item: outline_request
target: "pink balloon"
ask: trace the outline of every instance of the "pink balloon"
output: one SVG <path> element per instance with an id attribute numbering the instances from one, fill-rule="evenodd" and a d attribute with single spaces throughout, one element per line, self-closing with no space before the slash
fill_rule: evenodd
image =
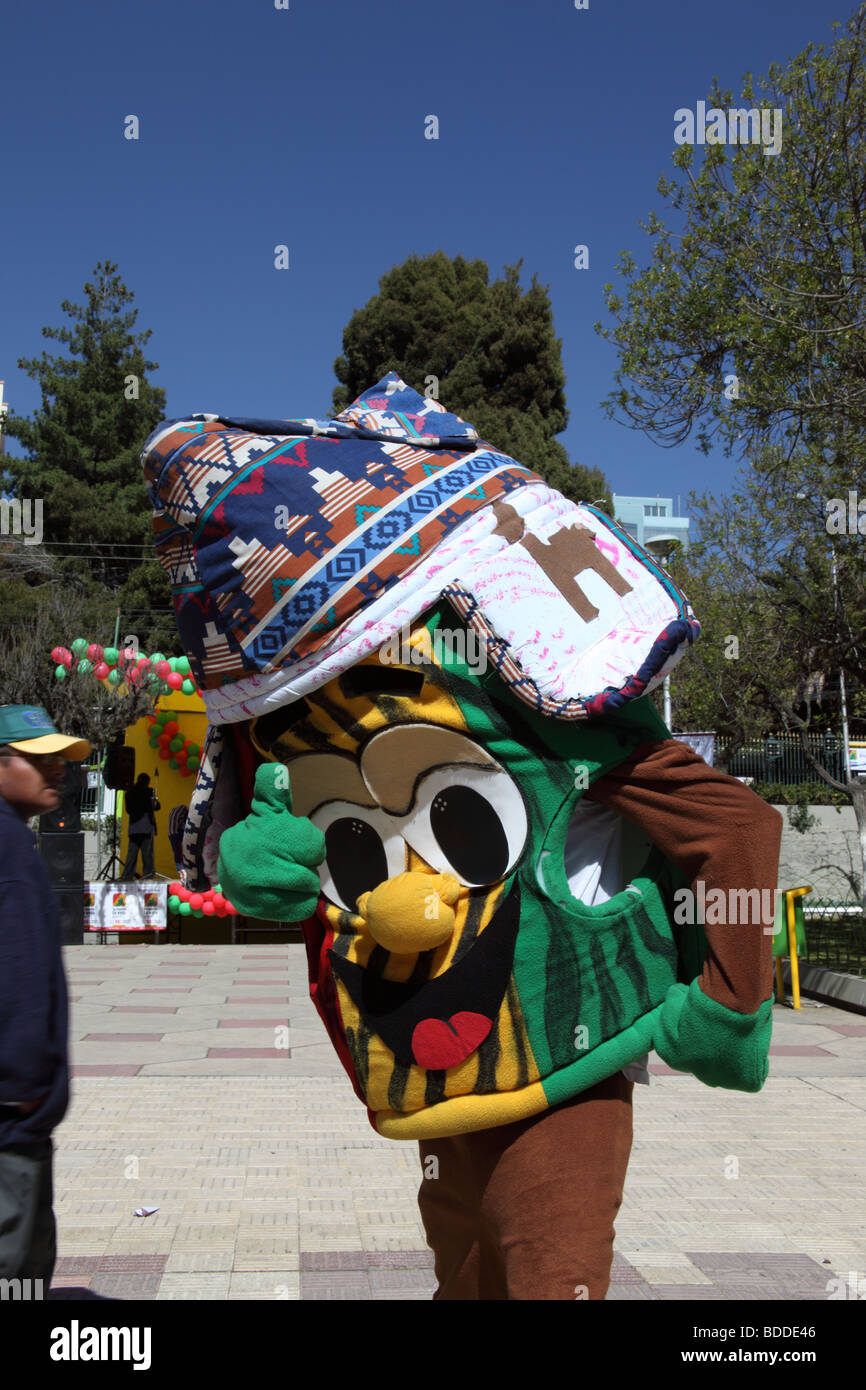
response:
<path id="1" fill-rule="evenodd" d="M 167 683 L 172 690 L 179 690 L 183 683 L 183 677 L 180 673 L 174 672 L 170 672 L 166 678 Z"/>

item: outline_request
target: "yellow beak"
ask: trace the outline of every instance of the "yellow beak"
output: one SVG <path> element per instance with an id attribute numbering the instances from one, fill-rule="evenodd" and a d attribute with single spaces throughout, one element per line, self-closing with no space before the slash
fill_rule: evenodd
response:
<path id="1" fill-rule="evenodd" d="M 374 939 L 389 952 L 407 955 L 437 948 L 451 937 L 455 924 L 455 915 L 452 909 L 460 894 L 460 882 L 452 875 L 427 872 L 405 872 L 381 884 L 358 899 L 357 910 Z"/>

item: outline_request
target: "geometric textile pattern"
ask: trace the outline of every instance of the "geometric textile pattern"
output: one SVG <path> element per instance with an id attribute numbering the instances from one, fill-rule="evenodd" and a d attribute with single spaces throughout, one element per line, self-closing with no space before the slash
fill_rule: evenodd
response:
<path id="1" fill-rule="evenodd" d="M 142 460 L 153 508 L 157 552 L 170 578 L 179 631 L 201 688 L 215 690 L 248 675 L 271 673 L 317 651 L 346 620 L 376 600 L 473 513 L 538 478 L 514 460 L 478 443 L 476 431 L 434 401 L 423 399 L 391 373 L 333 421 L 230 420 L 208 414 L 160 424 L 145 444 Z"/>

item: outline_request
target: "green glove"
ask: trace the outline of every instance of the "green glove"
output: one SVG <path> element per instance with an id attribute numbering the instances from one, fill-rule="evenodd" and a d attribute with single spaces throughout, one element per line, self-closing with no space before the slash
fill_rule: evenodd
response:
<path id="1" fill-rule="evenodd" d="M 706 1085 L 750 1092 L 759 1092 L 767 1078 L 769 1067 L 769 1051 L 772 1026 L 772 999 L 765 1000 L 754 1014 L 744 1015 L 724 1007 L 704 994 L 695 978 L 688 987 L 682 983 L 673 984 L 668 991 L 653 1038 L 653 1045 L 660 1058 L 675 1070 L 691 1073 Z"/>
<path id="2" fill-rule="evenodd" d="M 220 840 L 218 868 L 221 889 L 242 915 L 277 921 L 301 921 L 313 915 L 321 891 L 317 867 L 325 859 L 325 836 L 308 818 L 293 816 L 291 794 L 286 767 L 276 763 L 265 763 L 257 769 L 251 812 L 247 818 L 223 832 Z"/>

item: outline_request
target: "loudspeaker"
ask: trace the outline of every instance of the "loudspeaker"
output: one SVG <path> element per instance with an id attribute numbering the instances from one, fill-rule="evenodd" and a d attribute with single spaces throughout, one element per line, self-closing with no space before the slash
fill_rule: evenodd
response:
<path id="1" fill-rule="evenodd" d="M 63 887 L 79 886 L 83 884 L 84 876 L 84 834 L 80 830 L 77 834 L 59 833 L 41 834 L 39 848 L 52 884 Z"/>
<path id="2" fill-rule="evenodd" d="M 66 945 L 83 944 L 84 936 L 84 905 L 83 884 L 76 887 L 63 887 L 54 889 L 58 912 L 62 943 Z"/>
<path id="3" fill-rule="evenodd" d="M 115 742 L 109 749 L 106 756 L 103 772 L 104 785 L 109 789 L 116 790 L 129 791 L 135 780 L 135 749 Z"/>
<path id="4" fill-rule="evenodd" d="M 42 814 L 39 818 L 39 833 L 76 833 L 81 831 L 81 801 L 84 784 L 84 772 L 81 762 L 68 762 L 60 795 L 60 802 L 55 810 Z"/>

